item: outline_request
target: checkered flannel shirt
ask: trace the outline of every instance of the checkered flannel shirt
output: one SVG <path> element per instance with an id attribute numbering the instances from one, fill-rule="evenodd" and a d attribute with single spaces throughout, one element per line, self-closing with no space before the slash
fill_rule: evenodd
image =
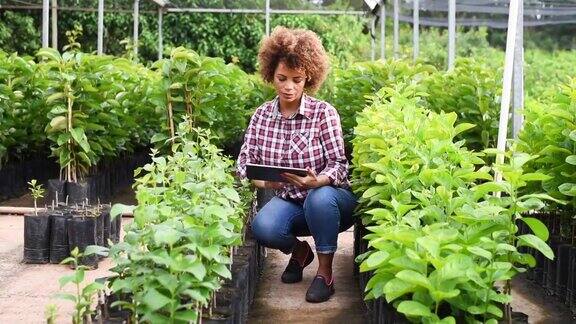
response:
<path id="1" fill-rule="evenodd" d="M 246 178 L 246 163 L 251 163 L 286 167 L 301 168 L 309 167 L 319 175 L 325 175 L 329 178 L 332 185 L 345 188 L 351 188 L 348 179 L 348 162 L 345 156 L 344 145 L 339 115 L 334 107 L 327 103 L 303 94 L 298 112 L 287 118 L 283 117 L 279 110 L 278 98 L 266 103 L 259 107 L 251 118 L 237 162 L 237 175 L 241 178 Z M 284 188 L 276 191 L 277 196 L 303 202 L 309 190 L 298 188 L 291 184 L 287 184 Z"/>

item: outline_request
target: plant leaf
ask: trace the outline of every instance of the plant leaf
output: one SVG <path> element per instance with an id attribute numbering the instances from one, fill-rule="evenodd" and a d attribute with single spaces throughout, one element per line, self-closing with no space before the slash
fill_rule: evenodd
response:
<path id="1" fill-rule="evenodd" d="M 547 241 L 549 237 L 549 232 L 545 224 L 543 223 L 539 220 L 535 218 L 527 217 L 522 217 L 521 220 L 528 225 L 534 234 L 543 241 Z"/>
<path id="2" fill-rule="evenodd" d="M 549 246 L 542 240 L 538 237 L 534 235 L 530 234 L 526 234 L 518 237 L 518 242 L 517 247 L 524 246 L 528 246 L 534 248 L 544 254 L 548 259 L 553 260 L 554 256 L 553 252 Z"/>

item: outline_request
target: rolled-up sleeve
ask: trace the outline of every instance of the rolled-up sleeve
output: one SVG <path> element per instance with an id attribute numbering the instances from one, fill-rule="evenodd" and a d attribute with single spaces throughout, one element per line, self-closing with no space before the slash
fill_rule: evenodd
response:
<path id="1" fill-rule="evenodd" d="M 246 163 L 259 163 L 260 161 L 258 151 L 257 139 L 257 135 L 256 128 L 262 118 L 261 113 L 262 110 L 260 106 L 256 111 L 251 118 L 249 125 L 246 131 L 243 143 L 238 157 L 236 173 L 239 178 L 244 179 L 246 178 Z"/>
<path id="2" fill-rule="evenodd" d="M 348 162 L 345 155 L 344 143 L 339 114 L 334 107 L 328 105 L 324 111 L 324 117 L 320 125 L 320 137 L 322 142 L 324 158 L 326 159 L 326 166 L 320 173 L 320 175 L 326 175 L 330 180 L 331 184 L 338 186 L 346 182 L 348 174 Z"/>

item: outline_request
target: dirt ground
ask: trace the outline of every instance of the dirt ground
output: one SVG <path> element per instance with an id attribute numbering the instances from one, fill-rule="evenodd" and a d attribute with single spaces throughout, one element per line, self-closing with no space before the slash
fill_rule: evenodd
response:
<path id="1" fill-rule="evenodd" d="M 250 311 L 248 323 L 345 323 L 349 324 L 358 323 L 366 323 L 365 316 L 366 312 L 357 282 L 353 276 L 353 234 L 352 229 L 339 235 L 338 248 L 334 259 L 335 293 L 328 302 L 317 304 L 312 304 L 305 301 L 305 294 L 316 272 L 318 266 L 317 257 L 304 271 L 303 281 L 295 284 L 285 284 L 280 281 L 280 277 L 290 257 L 276 250 L 268 250 L 265 269 L 253 304 Z M 309 244 L 314 247 L 312 238 L 306 238 Z"/>

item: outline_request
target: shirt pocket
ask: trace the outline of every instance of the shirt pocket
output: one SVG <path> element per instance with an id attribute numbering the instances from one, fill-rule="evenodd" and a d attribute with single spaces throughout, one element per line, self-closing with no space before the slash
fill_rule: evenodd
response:
<path id="1" fill-rule="evenodd" d="M 309 152 L 318 136 L 318 131 L 317 127 L 312 129 L 309 129 L 294 131 L 292 133 L 290 141 L 290 150 L 292 154 L 303 155 L 308 155 Z"/>

